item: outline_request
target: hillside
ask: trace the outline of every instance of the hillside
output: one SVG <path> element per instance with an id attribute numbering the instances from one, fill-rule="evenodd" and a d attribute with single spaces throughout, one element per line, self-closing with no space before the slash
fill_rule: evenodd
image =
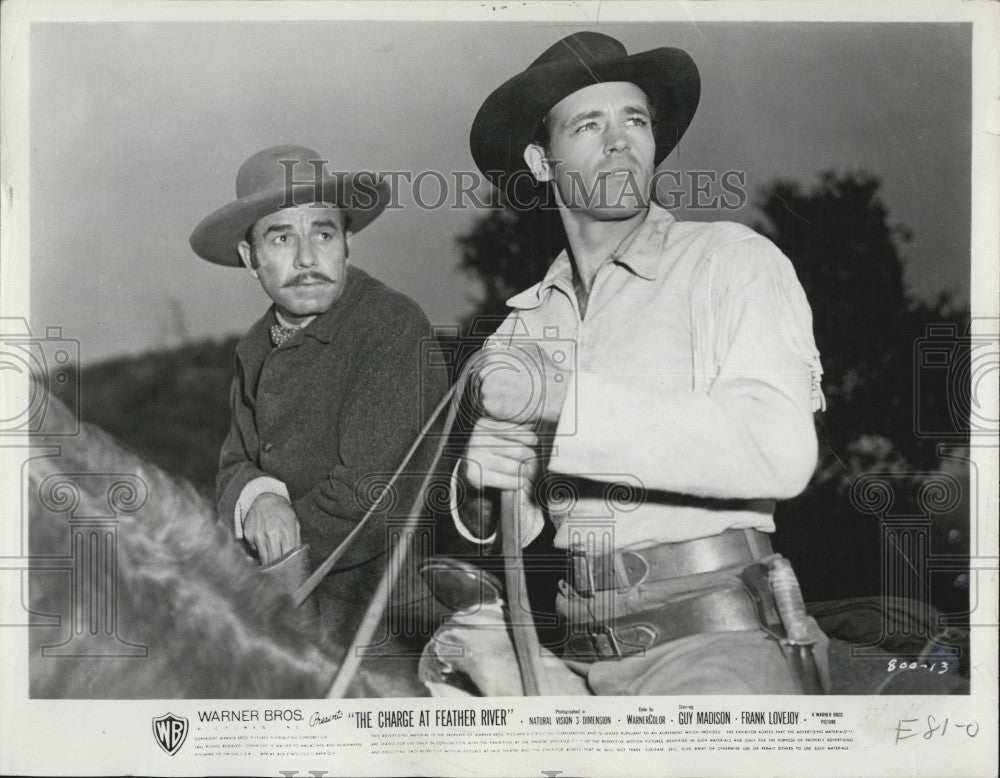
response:
<path id="1" fill-rule="evenodd" d="M 166 351 L 149 352 L 135 357 L 124 357 L 84 368 L 80 376 L 82 391 L 81 412 L 83 420 L 100 426 L 142 457 L 192 482 L 204 495 L 212 496 L 219 451 L 228 429 L 230 418 L 228 396 L 234 365 L 236 337 L 219 342 L 205 341 Z"/>

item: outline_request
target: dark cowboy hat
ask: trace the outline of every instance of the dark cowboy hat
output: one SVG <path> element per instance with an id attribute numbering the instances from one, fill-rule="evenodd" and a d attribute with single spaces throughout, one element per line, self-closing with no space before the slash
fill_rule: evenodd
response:
<path id="1" fill-rule="evenodd" d="M 621 42 L 607 35 L 594 32 L 579 32 L 566 37 L 549 48 L 526 69 L 503 84 L 488 97 L 476 115 L 470 134 L 471 151 L 477 166 L 496 186 L 505 187 L 504 179 L 527 169 L 523 157 L 524 148 L 532 142 L 543 119 L 560 100 L 578 90 L 597 83 L 630 82 L 640 87 L 648 97 L 656 117 L 654 124 L 655 151 L 654 164 L 659 164 L 677 144 L 693 118 L 700 97 L 700 79 L 696 65 L 688 54 L 680 49 L 663 47 L 629 56 Z"/>
<path id="2" fill-rule="evenodd" d="M 351 232 L 357 233 L 375 219 L 384 209 L 390 197 L 388 182 L 377 180 L 373 173 L 345 174 L 330 174 L 322 157 L 310 149 L 294 145 L 283 145 L 266 149 L 253 155 L 242 164 L 236 178 L 236 200 L 218 209 L 199 223 L 190 237 L 191 248 L 202 258 L 221 265 L 238 266 L 242 264 L 236 247 L 256 221 L 285 207 L 323 202 L 341 207 L 349 220 Z"/>

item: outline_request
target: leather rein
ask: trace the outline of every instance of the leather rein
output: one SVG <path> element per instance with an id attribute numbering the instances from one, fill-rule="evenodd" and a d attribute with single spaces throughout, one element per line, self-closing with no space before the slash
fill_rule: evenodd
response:
<path id="1" fill-rule="evenodd" d="M 420 431 L 382 493 L 350 533 L 294 592 L 292 597 L 295 607 L 299 607 L 333 568 L 364 529 L 386 495 L 404 472 L 445 408 L 450 405 L 432 461 L 428 466 L 399 536 L 404 539 L 391 550 L 388 564 L 328 693 L 327 698 L 343 698 L 362 662 L 359 648 L 370 643 L 410 550 L 407 538 L 418 522 L 426 488 L 441 459 L 456 419 L 459 405 L 469 381 L 471 361 L 463 368 L 454 385 L 450 387 Z M 514 642 L 522 683 L 526 695 L 538 696 L 541 673 L 540 646 L 532 613 L 522 600 L 527 597 L 527 586 L 517 527 L 517 493 L 511 489 L 501 492 L 500 526 L 508 603 Z"/>

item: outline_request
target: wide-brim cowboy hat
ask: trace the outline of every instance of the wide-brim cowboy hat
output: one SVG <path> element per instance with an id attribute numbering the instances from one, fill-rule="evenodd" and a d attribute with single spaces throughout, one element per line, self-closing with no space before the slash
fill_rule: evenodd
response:
<path id="1" fill-rule="evenodd" d="M 592 32 L 579 32 L 562 39 L 548 49 L 525 70 L 504 83 L 487 98 L 475 117 L 470 134 L 470 146 L 475 163 L 496 187 L 505 188 L 504 178 L 511 180 L 527 169 L 523 156 L 525 147 L 533 142 L 541 122 L 556 103 L 574 92 L 597 83 L 630 82 L 640 87 L 648 97 L 656 118 L 653 128 L 655 143 L 654 164 L 659 164 L 677 145 L 693 118 L 700 98 L 700 79 L 697 67 L 685 50 L 664 47 L 629 55 L 623 44 L 608 35 Z"/>
<path id="2" fill-rule="evenodd" d="M 295 145 L 282 145 L 263 150 L 247 159 L 239 169 L 236 182 L 236 200 L 216 210 L 197 225 L 190 238 L 190 246 L 200 257 L 219 265 L 238 266 L 242 264 L 236 247 L 257 220 L 286 207 L 323 202 L 342 208 L 349 221 L 349 230 L 356 234 L 381 214 L 390 198 L 389 184 L 372 173 L 334 173 L 328 170 L 327 161 L 310 149 Z"/>

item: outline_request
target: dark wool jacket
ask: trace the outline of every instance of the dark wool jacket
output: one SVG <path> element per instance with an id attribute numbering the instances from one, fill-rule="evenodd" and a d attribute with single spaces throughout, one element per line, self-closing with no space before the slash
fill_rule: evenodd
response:
<path id="1" fill-rule="evenodd" d="M 356 524 L 370 505 L 370 477 L 392 473 L 448 385 L 443 368 L 427 369 L 426 351 L 436 347 L 428 320 L 416 303 L 351 265 L 344 292 L 334 305 L 281 347 L 272 348 L 268 329 L 276 322 L 273 306 L 237 344 L 236 372 L 231 389 L 232 424 L 221 452 L 216 496 L 220 520 L 232 527 L 235 505 L 244 486 L 259 475 L 273 476 L 286 484 L 314 566 L 324 559 Z"/>

